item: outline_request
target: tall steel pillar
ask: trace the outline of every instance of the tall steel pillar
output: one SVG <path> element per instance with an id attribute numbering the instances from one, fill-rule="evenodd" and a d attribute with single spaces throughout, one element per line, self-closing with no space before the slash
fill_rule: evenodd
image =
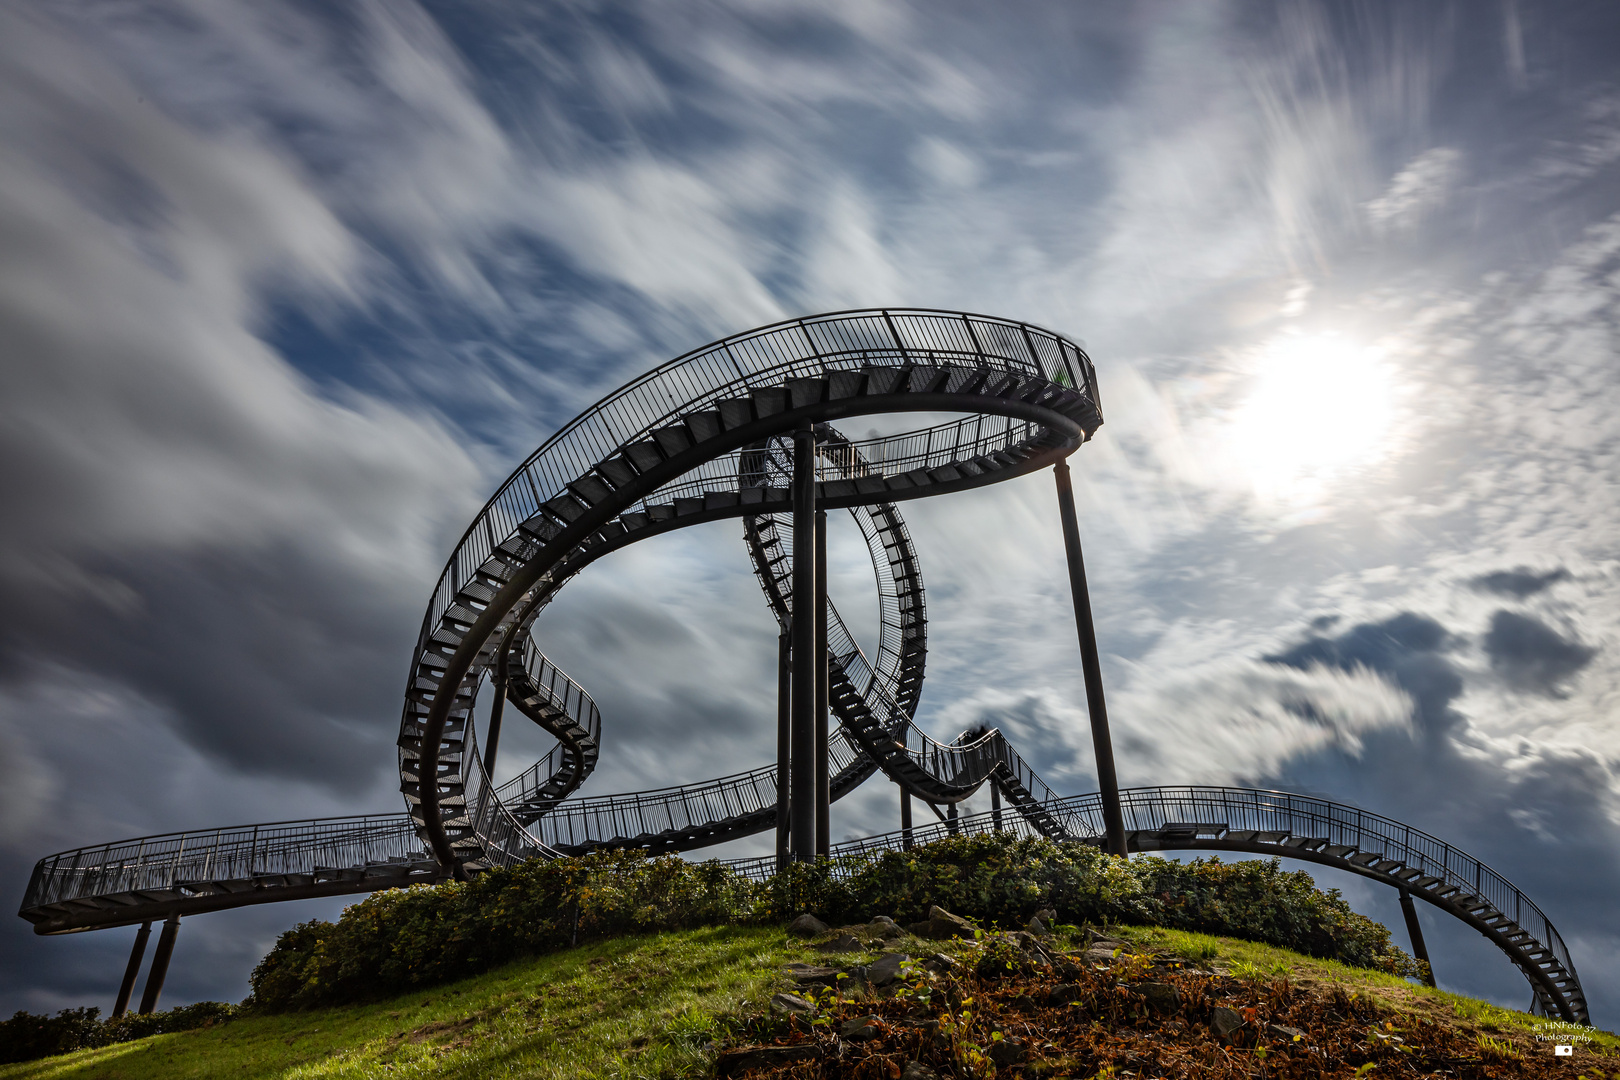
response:
<path id="1" fill-rule="evenodd" d="M 506 653 L 503 645 L 496 662 L 496 674 L 494 680 L 495 697 L 492 706 L 488 729 L 487 743 L 483 756 L 483 766 L 493 785 L 493 780 L 502 724 L 504 702 L 506 698 Z"/>
<path id="2" fill-rule="evenodd" d="M 1108 724 L 1096 637 L 1083 561 L 1070 473 L 1066 460 L 1060 460 L 1054 468 L 1074 606 L 1105 828 L 1106 850 L 1111 854 L 1124 857 L 1127 853 L 1117 777 Z"/>
<path id="3" fill-rule="evenodd" d="M 779 636 L 778 727 L 776 834 L 776 863 L 778 872 L 784 870 L 790 857 L 790 774 L 792 717 L 791 712 L 791 643 L 789 630 L 783 629 Z"/>
<path id="4" fill-rule="evenodd" d="M 1399 899 L 1410 941 L 1414 958 L 1428 965 L 1428 972 L 1425 982 L 1431 987 L 1435 986 L 1432 968 L 1413 901 L 1409 889 L 1399 889 Z"/>
<path id="5" fill-rule="evenodd" d="M 1002 830 L 1003 826 L 1001 799 L 999 788 L 993 777 L 989 783 L 991 802 L 993 829 L 998 832 Z"/>
<path id="6" fill-rule="evenodd" d="M 830 856 L 830 783 L 828 759 L 830 678 L 828 658 L 827 575 L 826 512 L 818 508 L 815 513 L 815 597 L 816 673 L 815 702 L 815 776 L 816 852 L 817 856 Z"/>
<path id="7" fill-rule="evenodd" d="M 913 846 L 912 801 L 909 790 L 902 786 L 900 790 L 900 812 L 903 850 L 911 850 Z"/>
<path id="8" fill-rule="evenodd" d="M 155 1010 L 163 987 L 174 946 L 180 920 L 176 913 L 165 920 L 148 974 L 139 1010 L 141 1015 L 150 1014 Z"/>
<path id="9" fill-rule="evenodd" d="M 139 972 L 151 931 L 151 920 L 146 920 L 138 929 L 114 1007 L 111 1018 L 117 1019 L 126 1013 Z"/>
<path id="10" fill-rule="evenodd" d="M 794 861 L 813 862 L 817 853 L 816 822 L 815 704 L 816 700 L 816 620 L 814 610 L 817 593 L 815 567 L 815 441 L 813 427 L 807 423 L 795 433 L 793 488 L 793 535 L 792 674 L 790 792 L 790 846 Z"/>

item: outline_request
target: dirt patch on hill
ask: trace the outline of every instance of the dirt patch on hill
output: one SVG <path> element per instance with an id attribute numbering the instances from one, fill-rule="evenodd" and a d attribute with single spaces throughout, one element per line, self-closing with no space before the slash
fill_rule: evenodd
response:
<path id="1" fill-rule="evenodd" d="M 922 1080 L 949 1077 L 1246 1077 L 1309 1080 L 1344 1077 L 1566 1078 L 1620 1076 L 1620 1058 L 1567 1034 L 1572 1054 L 1555 1057 L 1555 1040 L 1522 1031 L 1485 1031 L 1448 1019 L 1428 1001 L 1423 1010 L 1404 1010 L 1330 982 L 1298 980 L 1249 968 L 1235 971 L 1187 958 L 1136 952 L 1125 942 L 1100 940 L 1084 951 L 1060 953 L 1025 934 L 992 938 L 959 963 L 944 957 L 905 961 L 899 978 L 885 987 L 868 985 L 866 968 L 850 968 L 846 979 L 801 973 L 793 996 L 815 1006 L 808 1012 L 789 1002 L 744 1023 L 717 1060 L 718 1076 Z M 860 986 L 853 995 L 837 987 Z"/>

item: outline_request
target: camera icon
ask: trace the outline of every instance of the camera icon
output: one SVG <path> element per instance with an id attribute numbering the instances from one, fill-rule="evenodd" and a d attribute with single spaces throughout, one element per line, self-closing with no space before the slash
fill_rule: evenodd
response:
<path id="1" fill-rule="evenodd" d="M 1554 1048 L 1555 1056 L 1572 1056 L 1573 1052 L 1573 1045 L 1556 1044 Z"/>

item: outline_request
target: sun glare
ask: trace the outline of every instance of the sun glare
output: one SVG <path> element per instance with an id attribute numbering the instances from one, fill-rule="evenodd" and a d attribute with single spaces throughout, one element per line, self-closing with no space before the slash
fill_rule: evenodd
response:
<path id="1" fill-rule="evenodd" d="M 1289 335 L 1275 339 L 1263 350 L 1254 374 L 1254 389 L 1234 416 L 1233 436 L 1237 458 L 1262 501 L 1299 505 L 1320 503 L 1331 483 L 1375 462 L 1387 453 L 1394 416 L 1393 376 L 1379 349 L 1358 346 L 1330 335 L 1305 337 Z"/>

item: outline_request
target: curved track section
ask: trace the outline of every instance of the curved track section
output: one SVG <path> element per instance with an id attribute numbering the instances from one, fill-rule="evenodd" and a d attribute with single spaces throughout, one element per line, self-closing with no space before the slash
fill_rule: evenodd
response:
<path id="1" fill-rule="evenodd" d="M 1563 939 L 1538 906 L 1503 876 L 1470 855 L 1433 836 L 1386 817 L 1324 799 L 1294 793 L 1228 787 L 1178 786 L 1121 790 L 1129 848 L 1137 852 L 1180 850 L 1239 852 L 1301 860 L 1354 873 L 1408 892 L 1477 930 L 1500 949 L 1529 980 L 1542 1013 L 1584 1025 L 1591 1023 L 1583 990 Z M 915 828 L 908 837 L 899 830 L 832 846 L 834 858 L 899 849 L 952 835 L 1009 831 L 1031 834 L 1046 831 L 1024 816 L 993 812 Z M 1052 800 L 1046 810 L 1064 825 L 1065 839 L 1103 846 L 1104 828 L 1100 796 L 1094 793 Z M 766 858 L 730 860 L 731 868 L 759 881 L 774 872 L 774 861 Z"/>
<path id="2" fill-rule="evenodd" d="M 729 338 L 666 364 L 603 400 L 547 442 L 509 478 L 471 526 L 442 574 L 420 636 L 399 739 L 402 788 L 412 815 L 443 866 L 487 865 L 492 839 L 478 828 L 487 794 L 471 752 L 472 705 L 487 674 L 517 668 L 535 615 L 567 579 L 604 554 L 646 536 L 704 521 L 789 511 L 789 489 L 759 481 L 759 447 L 807 425 L 870 413 L 959 412 L 968 419 L 841 447 L 822 456 L 844 463 L 817 483 L 818 506 L 861 507 L 975 487 L 1032 471 L 1070 453 L 1101 424 L 1091 363 L 1075 345 L 1036 326 L 956 313 L 885 310 L 843 313 L 787 322 Z M 886 772 L 936 801 L 961 799 L 981 781 L 958 769 L 982 757 L 891 734 L 909 720 L 899 701 L 873 703 L 848 681 L 839 682 L 838 706 L 867 713 L 868 722 L 841 725 Z M 565 767 L 576 758 L 565 749 L 557 763 Z M 530 717 L 553 731 L 538 709 Z M 893 745 L 915 743 L 911 755 Z"/>

